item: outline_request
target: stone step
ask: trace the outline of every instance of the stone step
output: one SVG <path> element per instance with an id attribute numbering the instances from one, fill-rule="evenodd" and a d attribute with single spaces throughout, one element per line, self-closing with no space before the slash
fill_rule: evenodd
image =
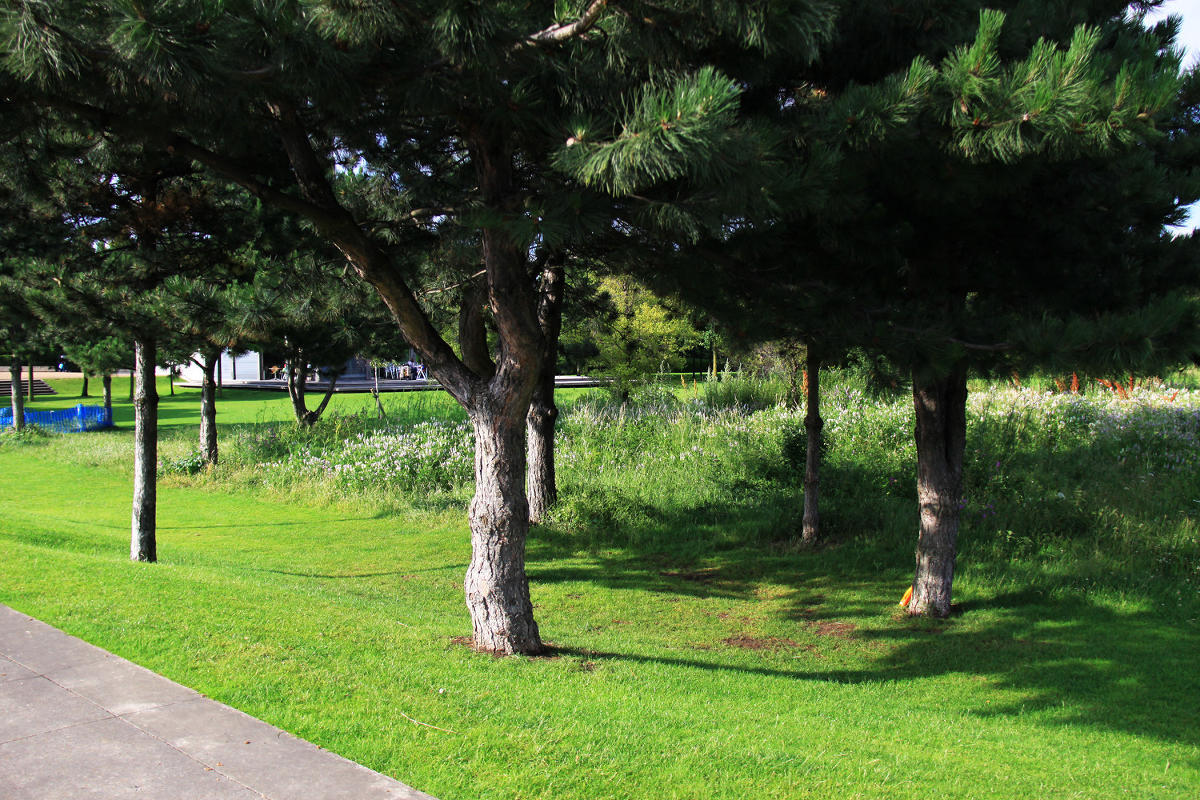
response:
<path id="1" fill-rule="evenodd" d="M 33 382 L 33 396 L 54 395 L 58 393 L 44 381 L 40 379 L 35 378 Z M 11 396 L 12 386 L 12 381 L 7 379 L 0 380 L 0 396 L 7 397 Z M 28 396 L 28 380 L 21 380 L 20 385 L 24 394 Z"/>

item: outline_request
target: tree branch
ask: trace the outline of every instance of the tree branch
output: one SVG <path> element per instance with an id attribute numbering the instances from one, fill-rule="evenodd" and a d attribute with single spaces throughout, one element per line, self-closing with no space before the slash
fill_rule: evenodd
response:
<path id="1" fill-rule="evenodd" d="M 278 101 L 268 103 L 268 109 L 277 122 L 277 130 L 301 191 L 307 200 L 320 208 L 345 212 L 337 201 L 328 179 L 329 167 L 321 162 L 312 147 L 307 132 L 293 106 L 289 103 Z"/>
<path id="2" fill-rule="evenodd" d="M 467 288 L 463 293 L 460 309 L 459 322 L 459 343 L 464 363 L 477 374 L 489 378 L 495 373 L 495 365 L 488 352 L 487 339 L 487 332 L 482 311 L 487 292 L 485 285 L 479 284 Z"/>
<path id="3" fill-rule="evenodd" d="M 477 272 L 469 276 L 464 280 L 442 287 L 422 291 L 419 296 L 423 297 L 434 294 L 445 292 L 459 287 L 474 280 L 474 279 L 486 274 L 486 269 Z"/>
<path id="4" fill-rule="evenodd" d="M 986 344 L 968 342 L 951 336 L 946 336 L 943 341 L 961 346 L 965 349 L 986 352 L 1002 352 L 1010 350 L 1014 347 L 1011 343 L 1005 342 Z M 926 332 L 919 329 L 892 324 L 891 326 L 894 330 L 919 336 L 923 336 Z"/>
<path id="5" fill-rule="evenodd" d="M 585 33 L 596 23 L 609 3 L 609 0 L 593 0 L 578 19 L 572 22 L 553 25 L 535 33 L 527 38 L 527 43 L 558 43 Z"/>

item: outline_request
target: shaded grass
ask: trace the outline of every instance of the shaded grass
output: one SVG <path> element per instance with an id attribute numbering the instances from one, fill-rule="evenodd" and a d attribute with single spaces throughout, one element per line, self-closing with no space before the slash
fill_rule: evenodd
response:
<path id="1" fill-rule="evenodd" d="M 579 464 L 563 464 L 566 500 L 557 517 L 532 532 L 528 568 L 540 627 L 555 649 L 549 658 L 493 659 L 453 643 L 470 632 L 460 588 L 469 548 L 459 497 L 447 506 L 419 500 L 382 509 L 370 494 L 311 501 L 238 483 L 239 469 L 161 488 L 159 565 L 128 563 L 128 430 L 0 450 L 0 496 L 7 498 L 0 528 L 0 599 L 227 703 L 443 798 L 648 797 L 683 798 L 782 797 L 943 797 L 1188 797 L 1200 790 L 1199 633 L 1187 575 L 1195 522 L 1179 502 L 1196 488 L 1194 474 L 1157 475 L 1139 483 L 1139 465 L 1116 464 L 1096 442 L 1060 440 L 1050 455 L 1036 424 L 974 433 L 982 453 L 972 461 L 971 491 L 992 490 L 997 514 L 966 513 L 956 616 L 945 622 L 909 621 L 893 605 L 910 577 L 914 516 L 902 414 L 885 409 L 835 434 L 826 479 L 830 544 L 814 552 L 790 546 L 798 490 L 771 424 L 627 421 L 620 427 L 564 422 L 564 450 L 576 448 Z M 1021 484 L 983 471 L 1001 445 Z M 1070 500 L 1048 493 L 1026 509 L 1014 502 L 1053 481 Z M 274 423 L 247 406 L 244 423 L 251 432 Z M 1159 552 L 1176 552 L 1177 565 L 1146 573 Z M 700 446 L 699 457 L 669 461 L 686 447 Z"/>

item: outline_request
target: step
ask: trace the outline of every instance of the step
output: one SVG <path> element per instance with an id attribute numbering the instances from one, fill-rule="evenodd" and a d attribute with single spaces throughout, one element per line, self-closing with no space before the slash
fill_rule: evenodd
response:
<path id="1" fill-rule="evenodd" d="M 33 382 L 33 392 L 34 396 L 54 395 L 58 393 L 43 380 L 35 378 Z M 12 381 L 7 380 L 0 380 L 0 396 L 10 396 L 12 389 Z M 20 383 L 22 393 L 28 396 L 28 382 L 23 379 Z"/>

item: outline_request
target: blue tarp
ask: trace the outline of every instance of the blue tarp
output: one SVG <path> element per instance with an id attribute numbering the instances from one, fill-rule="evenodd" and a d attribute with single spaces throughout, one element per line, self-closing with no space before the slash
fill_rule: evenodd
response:
<path id="1" fill-rule="evenodd" d="M 25 411 L 25 421 L 27 425 L 35 425 L 61 433 L 80 432 L 108 428 L 113 426 L 111 409 L 100 406 L 90 406 L 78 405 L 71 409 L 52 411 Z M 0 428 L 11 427 L 13 423 L 12 407 L 0 407 Z"/>

